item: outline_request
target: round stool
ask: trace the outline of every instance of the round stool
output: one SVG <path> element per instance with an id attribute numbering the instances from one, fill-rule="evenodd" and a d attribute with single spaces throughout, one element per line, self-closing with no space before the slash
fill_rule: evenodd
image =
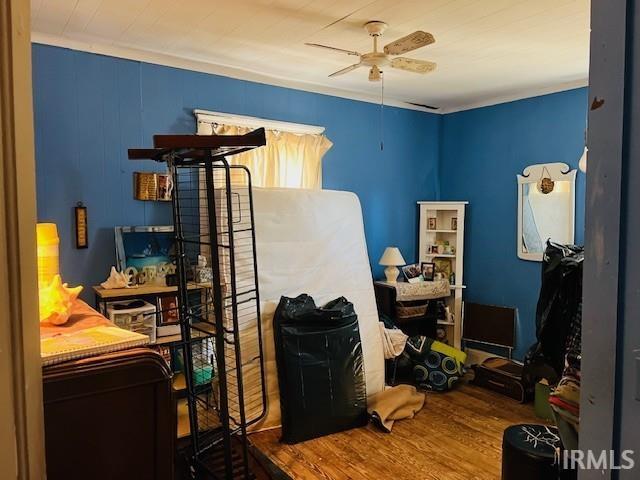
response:
<path id="1" fill-rule="evenodd" d="M 557 480 L 559 476 L 559 469 L 556 459 L 556 452 L 561 446 L 561 442 L 557 428 L 530 424 L 522 424 L 508 427 L 503 434 L 502 455 L 502 480 Z"/>

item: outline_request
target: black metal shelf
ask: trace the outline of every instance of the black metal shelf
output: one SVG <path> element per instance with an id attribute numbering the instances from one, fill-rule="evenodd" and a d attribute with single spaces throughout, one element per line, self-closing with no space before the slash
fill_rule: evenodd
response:
<path id="1" fill-rule="evenodd" d="M 243 166 L 230 164 L 225 157 L 266 145 L 265 129 L 259 129 L 244 135 L 154 135 L 154 148 L 129 150 L 129 159 L 148 159 L 167 162 L 174 184 L 172 199 L 175 237 L 175 253 L 178 283 L 178 306 L 182 339 L 176 344 L 183 351 L 185 388 L 183 392 L 189 405 L 191 461 L 194 470 L 204 472 L 202 478 L 252 478 L 248 462 L 247 426 L 259 421 L 266 414 L 266 387 L 260 319 L 260 309 L 250 172 Z M 189 294 L 190 265 L 197 265 L 199 256 L 204 256 L 212 269 L 213 279 L 206 295 Z M 237 265 L 239 255 L 243 260 Z"/>

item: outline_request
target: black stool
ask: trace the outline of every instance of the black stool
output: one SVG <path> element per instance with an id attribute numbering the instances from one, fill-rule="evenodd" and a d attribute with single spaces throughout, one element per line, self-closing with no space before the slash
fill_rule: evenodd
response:
<path id="1" fill-rule="evenodd" d="M 502 480 L 555 480 L 560 479 L 557 453 L 561 447 L 561 441 L 557 428 L 541 425 L 523 424 L 509 427 L 504 431 L 502 450 Z"/>

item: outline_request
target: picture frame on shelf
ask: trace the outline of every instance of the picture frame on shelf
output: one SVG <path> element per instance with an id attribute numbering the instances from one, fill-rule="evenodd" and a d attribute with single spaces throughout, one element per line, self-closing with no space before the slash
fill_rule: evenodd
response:
<path id="1" fill-rule="evenodd" d="M 435 272 L 435 263 L 431 262 L 422 262 L 421 264 L 421 268 L 422 276 L 424 281 L 432 281 L 434 280 Z"/>
<path id="2" fill-rule="evenodd" d="M 174 325 L 179 322 L 178 301 L 177 296 L 173 295 L 165 296 L 158 297 L 158 301 L 159 323 L 160 326 L 167 325 Z"/>
<path id="3" fill-rule="evenodd" d="M 457 231 L 457 217 L 452 217 L 451 220 L 451 230 L 456 231 Z"/>
<path id="4" fill-rule="evenodd" d="M 409 283 L 417 283 L 422 281 L 422 272 L 419 264 L 415 263 L 416 264 L 410 264 L 402 267 L 402 271 L 405 277 Z"/>
<path id="5" fill-rule="evenodd" d="M 180 334 L 178 303 L 178 299 L 176 295 L 166 295 L 157 297 L 157 336 L 161 337 Z"/>
<path id="6" fill-rule="evenodd" d="M 428 220 L 427 225 L 427 229 L 430 230 L 436 230 L 437 228 L 437 218 L 435 217 L 429 217 Z"/>
<path id="7" fill-rule="evenodd" d="M 137 274 L 144 272 L 140 283 L 155 283 L 163 285 L 165 280 L 163 276 L 157 274 L 175 270 L 174 256 L 174 226 L 115 226 L 116 261 L 120 271 L 124 271 L 133 266 Z"/>
<path id="8" fill-rule="evenodd" d="M 441 273 L 443 279 L 448 279 L 452 271 L 452 267 L 451 260 L 447 258 L 439 258 L 435 259 L 434 258 L 435 270 L 436 273 Z"/>

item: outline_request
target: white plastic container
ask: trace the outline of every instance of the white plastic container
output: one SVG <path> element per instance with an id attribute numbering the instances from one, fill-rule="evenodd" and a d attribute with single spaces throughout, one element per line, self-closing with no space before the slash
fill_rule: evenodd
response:
<path id="1" fill-rule="evenodd" d="M 156 320 L 157 312 L 155 306 L 147 302 L 142 306 L 134 308 L 116 308 L 117 305 L 126 306 L 137 300 L 127 300 L 119 302 L 111 302 L 107 304 L 107 313 L 109 320 L 121 328 L 149 336 L 151 344 L 156 342 Z"/>

